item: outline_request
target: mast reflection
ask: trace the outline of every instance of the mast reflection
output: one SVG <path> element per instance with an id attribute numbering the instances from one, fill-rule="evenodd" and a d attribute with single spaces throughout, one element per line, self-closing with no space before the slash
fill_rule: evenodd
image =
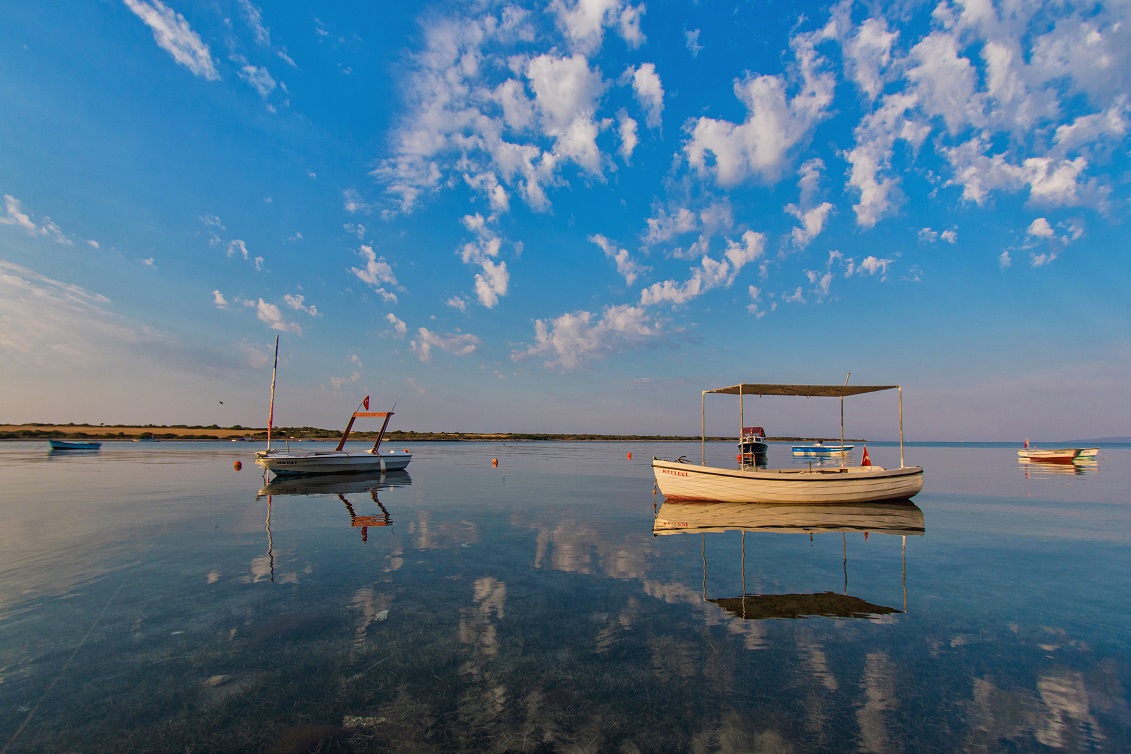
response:
<path id="1" fill-rule="evenodd" d="M 350 518 L 350 526 L 361 530 L 361 541 L 367 544 L 369 527 L 391 527 L 393 523 L 391 514 L 378 497 L 379 490 L 392 489 L 411 484 L 411 478 L 407 471 L 392 471 L 378 474 L 353 473 L 347 474 L 328 474 L 293 477 L 277 477 L 258 491 L 256 499 L 267 498 L 266 526 L 271 581 L 274 581 L 273 539 L 271 529 L 271 517 L 274 498 L 279 496 L 336 497 L 344 506 Z M 366 494 L 378 508 L 378 514 L 359 514 L 347 495 Z"/>
<path id="2" fill-rule="evenodd" d="M 906 570 L 906 536 L 922 536 L 925 532 L 923 511 L 910 501 L 832 505 L 814 504 L 786 505 L 747 503 L 685 503 L 665 501 L 658 510 L 653 525 L 653 536 L 699 533 L 702 539 L 701 550 L 703 569 L 702 598 L 741 619 L 798 618 L 813 616 L 842 617 L 873 617 L 907 611 Z M 745 546 L 746 534 L 767 532 L 808 534 L 811 540 L 814 535 L 839 532 L 842 536 L 844 580 L 842 593 L 825 592 L 794 594 L 749 594 L 746 589 Z M 901 551 L 903 610 L 875 604 L 848 594 L 847 532 L 863 532 L 866 538 L 873 534 L 902 537 Z M 737 531 L 741 534 L 742 595 L 737 597 L 709 598 L 706 589 L 706 535 Z"/>

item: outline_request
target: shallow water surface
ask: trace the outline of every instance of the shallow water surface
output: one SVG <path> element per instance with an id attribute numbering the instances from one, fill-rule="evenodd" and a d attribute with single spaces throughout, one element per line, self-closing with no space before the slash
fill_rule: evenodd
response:
<path id="1" fill-rule="evenodd" d="M 416 443 L 408 473 L 267 483 L 248 443 L 106 443 L 95 453 L 50 454 L 45 443 L 0 443 L 0 752 L 65 751 L 874 751 L 1131 751 L 1131 446 L 1105 447 L 1097 464 L 1062 470 L 1018 464 L 1015 448 L 995 445 L 911 445 L 906 461 L 925 467 L 925 490 L 910 504 L 839 512 L 667 504 L 653 492 L 650 457 L 701 459 L 700 443 Z M 873 463 L 898 467 L 898 446 L 869 444 Z M 733 445 L 707 444 L 708 463 L 735 464 Z M 786 446 L 773 445 L 770 465 L 794 464 Z"/>

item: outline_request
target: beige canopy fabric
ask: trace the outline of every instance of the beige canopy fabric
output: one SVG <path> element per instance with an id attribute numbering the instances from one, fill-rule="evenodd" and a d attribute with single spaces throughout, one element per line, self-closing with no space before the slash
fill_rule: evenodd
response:
<path id="1" fill-rule="evenodd" d="M 742 384 L 702 391 L 706 394 L 709 393 L 735 395 L 755 395 L 764 396 L 768 395 L 785 396 L 820 397 L 843 397 L 900 388 L 896 385 L 874 386 L 850 385 L 799 385 L 777 384 Z"/>

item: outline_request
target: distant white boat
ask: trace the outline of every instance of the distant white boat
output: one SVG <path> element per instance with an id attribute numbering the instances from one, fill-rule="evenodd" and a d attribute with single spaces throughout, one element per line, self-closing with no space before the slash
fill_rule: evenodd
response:
<path id="1" fill-rule="evenodd" d="M 256 461 L 278 476 L 398 471 L 407 467 L 412 457 L 407 451 L 381 451 L 380 446 L 393 412 L 368 412 L 369 395 L 361 402 L 365 410 L 353 412 L 336 448 L 331 451 L 312 450 L 302 451 L 271 447 L 275 378 L 277 367 L 278 339 L 277 335 L 276 346 L 275 367 L 273 371 L 268 427 L 267 449 L 256 453 Z M 382 427 L 372 448 L 364 451 L 348 451 L 344 448 L 356 419 L 366 417 L 384 418 Z"/>
<path id="2" fill-rule="evenodd" d="M 908 499 L 921 491 L 923 484 L 923 468 L 905 466 L 903 462 L 902 391 L 900 386 L 849 386 L 741 384 L 703 391 L 703 457 L 701 465 L 653 458 L 652 465 L 657 487 L 667 500 L 760 503 L 840 504 L 903 499 Z M 841 398 L 842 437 L 843 435 L 843 397 L 891 389 L 900 390 L 900 468 L 890 469 L 872 465 L 848 466 L 842 453 L 840 467 L 752 469 L 745 466 L 735 469 L 707 466 L 705 459 L 706 424 L 705 419 L 705 398 L 708 393 L 736 395 L 767 395 Z"/>
<path id="3" fill-rule="evenodd" d="M 846 453 L 854 448 L 854 444 L 844 444 L 826 445 L 819 441 L 813 444 L 799 445 L 792 445 L 792 451 L 793 455 L 807 457 L 830 457 L 837 454 L 842 454 Z"/>

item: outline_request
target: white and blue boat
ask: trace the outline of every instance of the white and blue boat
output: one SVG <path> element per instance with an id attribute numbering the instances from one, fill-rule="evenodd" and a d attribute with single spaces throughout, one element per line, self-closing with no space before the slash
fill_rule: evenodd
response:
<path id="1" fill-rule="evenodd" d="M 819 441 L 815 443 L 803 445 L 792 445 L 792 452 L 794 456 L 807 457 L 829 457 L 840 454 L 844 454 L 853 449 L 855 444 L 839 444 L 826 445 Z"/>

